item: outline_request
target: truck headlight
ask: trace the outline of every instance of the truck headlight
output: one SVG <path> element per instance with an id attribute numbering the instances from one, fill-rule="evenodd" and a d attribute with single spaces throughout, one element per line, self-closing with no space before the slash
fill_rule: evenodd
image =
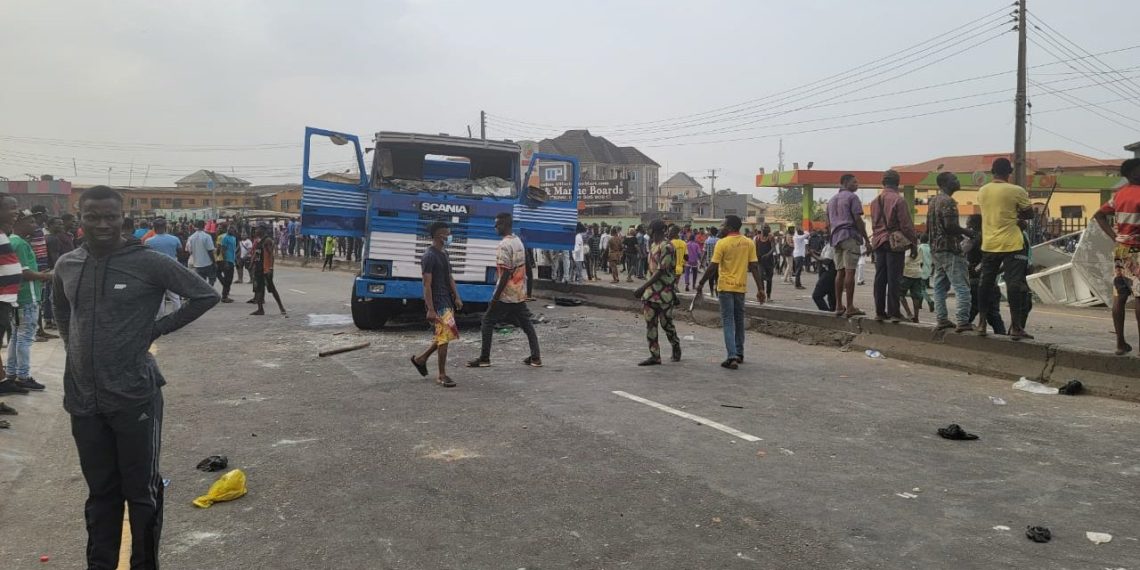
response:
<path id="1" fill-rule="evenodd" d="M 373 284 L 369 284 L 368 289 L 370 293 L 377 294 L 384 294 L 386 289 L 385 284 L 381 283 L 375 283 Z"/>

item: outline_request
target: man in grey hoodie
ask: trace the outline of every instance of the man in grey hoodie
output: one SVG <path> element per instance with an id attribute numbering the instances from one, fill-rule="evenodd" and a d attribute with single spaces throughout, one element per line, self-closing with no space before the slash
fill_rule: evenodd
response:
<path id="1" fill-rule="evenodd" d="M 67 357 L 64 375 L 64 407 L 71 416 L 72 431 L 89 494 L 85 507 L 88 569 L 114 569 L 118 563 L 124 502 L 129 506 L 132 543 L 131 568 L 158 568 L 158 549 L 162 520 L 163 489 L 159 468 L 163 405 L 161 387 L 166 383 L 148 349 L 153 341 L 194 321 L 221 300 L 217 292 L 197 275 L 170 258 L 143 246 L 137 239 L 121 235 L 123 197 L 107 186 L 96 186 L 84 191 L 78 202 L 85 241 L 83 246 L 58 258 L 55 268 L 53 294 L 59 330 L 65 344 Z M 178 310 L 155 321 L 155 316 L 167 289 L 189 300 Z"/>

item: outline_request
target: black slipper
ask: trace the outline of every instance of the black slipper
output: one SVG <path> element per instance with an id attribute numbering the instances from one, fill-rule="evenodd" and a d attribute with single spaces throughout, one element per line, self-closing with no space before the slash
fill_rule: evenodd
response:
<path id="1" fill-rule="evenodd" d="M 980 438 L 976 435 L 965 432 L 958 424 L 951 424 L 945 428 L 939 428 L 937 431 L 938 435 L 946 439 L 957 440 L 976 440 Z"/>
<path id="2" fill-rule="evenodd" d="M 446 376 L 442 378 L 437 378 L 436 383 L 446 388 L 455 387 L 456 383 L 453 380 Z"/>
<path id="3" fill-rule="evenodd" d="M 428 369 L 426 365 L 426 362 L 421 364 L 416 361 L 416 357 L 412 356 L 410 359 L 412 364 L 421 375 L 422 377 L 426 377 L 428 374 Z"/>
<path id="4" fill-rule="evenodd" d="M 1051 531 L 1047 527 L 1037 526 L 1033 526 L 1031 527 L 1027 527 L 1026 533 L 1026 537 L 1035 542 L 1044 543 L 1051 541 Z"/>
<path id="5" fill-rule="evenodd" d="M 719 365 L 725 368 L 734 370 L 738 368 L 738 364 L 734 358 L 732 359 L 727 359 Z"/>
<path id="6" fill-rule="evenodd" d="M 0 402 L 0 415 L 18 415 L 18 412 L 13 408 L 7 405 L 6 403 Z"/>
<path id="7" fill-rule="evenodd" d="M 1129 344 L 1125 343 L 1123 349 L 1118 349 L 1115 351 L 1115 355 L 1122 356 L 1131 352 L 1134 348 Z"/>
<path id="8" fill-rule="evenodd" d="M 6 420 L 0 420 L 0 429 L 6 429 L 10 428 L 10 423 Z"/>
<path id="9" fill-rule="evenodd" d="M 671 360 L 674 362 L 680 362 L 682 358 L 682 351 L 679 344 L 674 346 L 672 352 Z"/>

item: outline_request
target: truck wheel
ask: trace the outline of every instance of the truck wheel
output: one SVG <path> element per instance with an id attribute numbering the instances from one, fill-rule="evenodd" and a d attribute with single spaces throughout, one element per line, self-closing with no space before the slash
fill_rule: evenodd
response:
<path id="1" fill-rule="evenodd" d="M 361 330 L 375 330 L 383 327 L 389 319 L 398 312 L 398 308 L 392 301 L 375 299 L 367 300 L 353 295 L 351 303 L 352 316 L 355 325 Z"/>

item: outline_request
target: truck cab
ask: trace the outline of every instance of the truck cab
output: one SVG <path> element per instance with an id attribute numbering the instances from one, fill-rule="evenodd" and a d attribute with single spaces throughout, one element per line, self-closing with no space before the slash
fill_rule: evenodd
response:
<path id="1" fill-rule="evenodd" d="M 423 311 L 422 255 L 432 243 L 425 229 L 436 220 L 450 223 L 453 241 L 447 248 L 464 311 L 482 312 L 492 297 L 496 283 L 496 251 L 500 238 L 494 230 L 494 216 L 504 212 L 513 214 L 515 232 L 529 249 L 571 250 L 578 218 L 578 164 L 575 158 L 536 153 L 524 162 L 520 146 L 516 142 L 384 131 L 376 133 L 371 148 L 363 149 L 357 136 L 310 127 L 306 129 L 301 213 L 302 231 L 307 235 L 362 238 L 361 266 L 350 293 L 354 323 L 361 329 L 377 329 L 402 312 Z M 531 182 L 537 165 L 562 167 L 572 181 L 571 196 L 547 196 Z M 325 152 L 330 150 L 343 152 L 341 161 L 322 161 L 317 144 Z M 328 166 L 339 167 L 351 164 L 346 173 L 318 172 Z M 365 168 L 365 154 L 371 154 L 370 171 Z M 343 160 L 344 153 L 355 159 L 353 164 Z"/>

